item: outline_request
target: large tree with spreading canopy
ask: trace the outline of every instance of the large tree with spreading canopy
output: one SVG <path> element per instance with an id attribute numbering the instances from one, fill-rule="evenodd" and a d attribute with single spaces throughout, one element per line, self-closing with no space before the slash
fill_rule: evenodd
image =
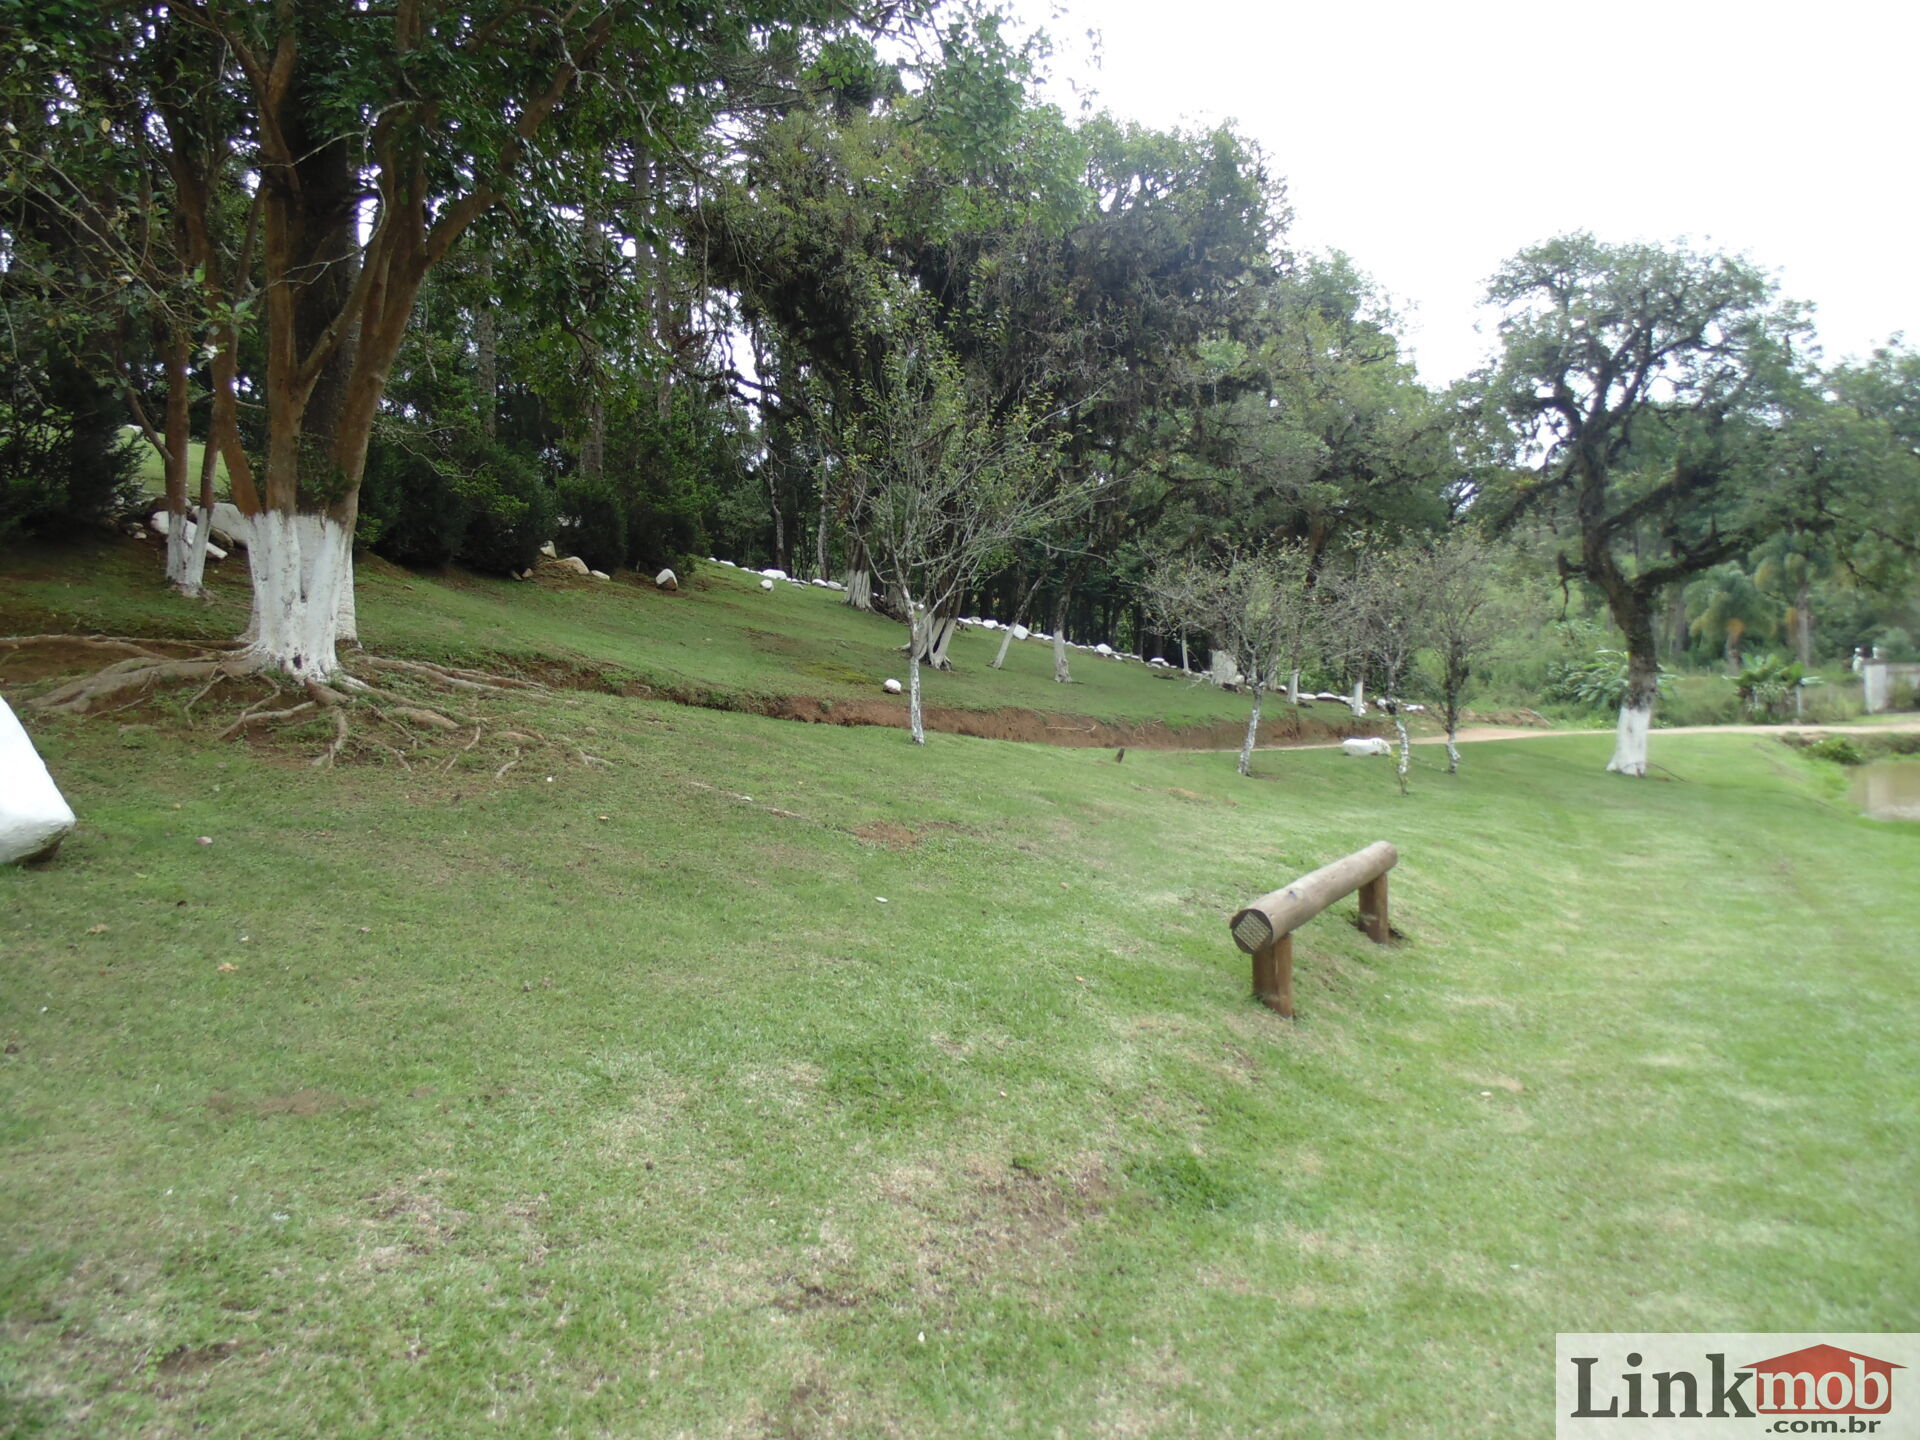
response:
<path id="1" fill-rule="evenodd" d="M 1774 464 L 1782 406 L 1803 388 L 1804 317 L 1778 297 L 1770 277 L 1742 258 L 1654 244 L 1609 245 L 1576 233 L 1530 248 L 1503 265 L 1490 282 L 1488 301 L 1501 307 L 1501 356 L 1481 378 L 1484 400 L 1512 423 L 1520 451 L 1535 464 L 1505 503 L 1510 516 L 1528 508 L 1549 513 L 1567 527 L 1559 564 L 1563 577 L 1594 585 L 1626 639 L 1628 674 L 1610 771 L 1643 777 L 1659 672 L 1655 636 L 1655 602 L 1675 583 L 1748 551 L 1800 505 L 1799 476 Z"/>
<path id="2" fill-rule="evenodd" d="M 611 0 L 552 7 L 515 0 L 476 0 L 456 6 L 411 0 L 375 7 L 324 0 L 137 0 L 123 5 L 59 0 L 19 8 L 17 22 L 29 62 L 10 73 L 14 100 L 31 95 L 31 123 L 48 130 L 131 120 L 154 155 L 157 195 L 197 253 L 208 331 L 229 356 L 237 326 L 263 325 L 265 364 L 250 386 L 267 411 L 264 465 L 253 475 L 229 418 L 239 376 L 216 365 L 216 441 L 228 455 L 236 502 L 249 514 L 253 605 L 247 661 L 322 681 L 338 667 L 337 642 L 351 636 L 351 548 L 369 436 L 424 280 L 490 210 L 575 214 L 593 205 L 606 180 L 604 157 L 615 147 L 672 155 L 698 133 L 730 87 L 795 69 L 788 61 L 833 29 L 894 19 L 913 4 L 830 0 Z M 210 116 L 227 116 L 216 146 L 194 128 Z"/>

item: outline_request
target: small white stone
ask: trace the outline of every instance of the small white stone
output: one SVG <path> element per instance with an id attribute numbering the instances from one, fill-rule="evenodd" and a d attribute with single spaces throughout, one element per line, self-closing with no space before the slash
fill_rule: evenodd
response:
<path id="1" fill-rule="evenodd" d="M 1025 625 L 1016 624 L 1011 627 L 1011 634 L 1015 640 L 1026 640 L 1032 633 Z"/>
<path id="2" fill-rule="evenodd" d="M 883 689 L 887 694 L 900 694 L 903 688 L 900 681 L 893 678 L 888 678 L 883 683 Z"/>
<path id="3" fill-rule="evenodd" d="M 612 578 L 608 573 L 597 570 L 589 570 L 589 574 L 593 578 L 604 581 L 608 581 Z"/>
<path id="4" fill-rule="evenodd" d="M 654 580 L 656 587 L 664 591 L 675 591 L 679 588 L 676 573 L 670 568 L 666 568 L 657 574 Z"/>
<path id="5" fill-rule="evenodd" d="M 767 592 L 771 592 L 774 588 L 774 581 L 768 577 L 760 581 L 760 590 Z"/>

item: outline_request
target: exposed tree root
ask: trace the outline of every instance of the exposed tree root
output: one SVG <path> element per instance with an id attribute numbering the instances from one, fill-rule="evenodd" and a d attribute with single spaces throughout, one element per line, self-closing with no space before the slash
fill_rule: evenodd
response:
<path id="1" fill-rule="evenodd" d="M 481 692 L 533 691 L 542 692 L 547 688 L 536 683 L 511 677 L 486 675 L 482 673 L 451 667 L 383 657 L 362 656 L 358 662 L 368 668 L 397 671 L 421 676 L 445 687 Z"/>
<path id="2" fill-rule="evenodd" d="M 233 738 L 252 724 L 271 724 L 293 719 L 317 708 L 314 702 L 307 701 L 286 709 L 271 711 L 249 710 L 221 732 L 218 738 L 223 740 Z"/>
<path id="3" fill-rule="evenodd" d="M 135 692 L 144 692 L 163 682 L 199 679 L 222 672 L 231 675 L 251 674 L 253 666 L 224 656 L 189 660 L 168 660 L 150 656 L 119 661 L 89 676 L 70 682 L 29 702 L 33 708 L 72 714 L 86 714 L 102 703 Z"/>
<path id="4" fill-rule="evenodd" d="M 530 681 L 420 662 L 359 654 L 325 681 L 305 678 L 288 694 L 287 678 L 253 657 L 217 646 L 190 647 L 174 641 L 145 642 L 129 637 L 38 635 L 0 637 L 0 654 L 38 647 L 80 647 L 123 656 L 101 669 L 59 685 L 27 703 L 37 709 L 79 716 L 147 704 L 163 686 L 200 681 L 178 713 L 184 722 L 222 683 L 246 684 L 251 699 L 216 732 L 221 740 L 259 734 L 273 727 L 324 719 L 330 723 L 332 735 L 310 764 L 329 769 L 359 748 L 384 756 L 411 773 L 424 750 L 437 773 L 449 774 L 489 736 L 486 721 L 457 715 L 403 692 L 420 689 L 453 690 L 477 697 L 551 692 Z M 536 731 L 509 728 L 494 733 L 513 748 L 511 757 L 493 772 L 501 780 L 521 762 L 525 748 L 550 743 Z M 395 744 L 366 734 L 350 718 L 356 708 L 406 738 Z M 449 755 L 434 741 L 470 730 L 472 735 Z M 391 676 L 400 690 L 370 683 L 354 670 Z M 583 765 L 610 767 L 611 762 L 569 745 Z"/>

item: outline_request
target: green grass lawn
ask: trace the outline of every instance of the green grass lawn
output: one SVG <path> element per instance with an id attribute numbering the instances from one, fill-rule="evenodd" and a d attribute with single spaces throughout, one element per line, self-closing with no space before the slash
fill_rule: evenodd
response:
<path id="1" fill-rule="evenodd" d="M 884 678 L 905 678 L 904 626 L 849 609 L 833 590 L 782 583 L 763 593 L 757 575 L 705 564 L 680 593 L 660 593 L 647 577 L 520 582 L 464 574 L 419 575 L 363 555 L 358 566 L 357 605 L 362 639 L 381 653 L 548 673 L 559 667 L 590 674 L 601 688 L 688 698 L 726 708 L 755 708 L 770 700 L 797 696 L 888 707 L 904 718 L 907 699 L 881 693 Z M 228 639 L 246 624 L 249 594 L 243 556 L 208 568 L 210 600 L 186 600 L 156 583 L 160 562 L 153 546 L 130 541 L 58 551 L 20 549 L 0 553 L 0 633 L 70 631 Z M 1052 647 L 1034 639 L 1013 645 L 1005 670 L 991 669 L 1001 636 L 970 629 L 954 637 L 952 673 L 922 672 L 927 705 L 976 712 L 1012 710 L 1087 717 L 1113 725 L 1245 727 L 1247 698 L 1139 665 L 1070 650 L 1074 683 L 1063 687 L 1052 680 Z M 1328 722 L 1345 724 L 1346 709 L 1329 705 L 1315 711 Z"/>
<path id="2" fill-rule="evenodd" d="M 1079 750 L 793 723 L 589 690 L 461 705 L 493 729 L 471 752 L 441 741 L 438 764 L 307 767 L 314 734 L 220 744 L 169 701 L 87 721 L 24 713 L 83 824 L 50 866 L 0 871 L 0 1432 L 62 1436 L 1513 1436 L 1550 1434 L 1554 1332 L 1920 1329 L 1920 1095 L 1913 1078 L 1920 827 L 1863 821 L 1841 800 L 1842 772 L 1756 736 L 1667 737 L 1657 756 L 1679 778 L 1631 783 L 1603 774 L 1607 735 L 1473 746 L 1456 778 L 1422 760 L 1403 800 L 1387 765 L 1322 750 L 1263 754 L 1243 781 L 1230 754 Z M 724 578 L 693 596 L 428 582 L 389 571 L 369 580 L 362 628 L 408 654 L 517 653 L 513 615 L 557 653 L 662 673 L 660 636 L 756 598 Z M 1243 900 L 1378 837 L 1396 842 L 1392 947 L 1371 946 L 1342 902 L 1297 937 L 1298 1021 L 1259 1008 L 1224 919 Z M 13 615 L 81 617 L 106 629 L 231 628 L 231 611 L 21 564 L 5 577 Z M 750 629 L 874 646 L 826 597 L 777 591 Z M 740 641 L 687 650 L 686 675 L 754 686 Z"/>

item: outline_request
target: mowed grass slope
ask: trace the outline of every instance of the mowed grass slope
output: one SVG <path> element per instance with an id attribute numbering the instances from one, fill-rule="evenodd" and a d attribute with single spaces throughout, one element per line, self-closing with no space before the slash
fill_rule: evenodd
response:
<path id="1" fill-rule="evenodd" d="M 1920 828 L 1857 819 L 1825 769 L 1762 737 L 1666 738 L 1658 754 L 1682 779 L 1628 783 L 1602 774 L 1606 736 L 1472 747 L 1457 778 L 1421 763 L 1403 800 L 1385 764 L 1322 751 L 1262 755 L 1250 781 L 1222 754 L 1083 751 L 820 726 L 581 692 L 476 707 L 549 743 L 506 775 L 488 746 L 438 772 L 305 767 L 302 737 L 252 750 L 146 719 L 28 720 L 84 823 L 51 867 L 1 872 L 0 1428 L 47 1435 L 390 1436 L 1548 1435 L 1556 1330 L 1892 1330 L 1920 1328 L 1920 1107 L 1913 1074 Z M 1224 918 L 1241 901 L 1378 837 L 1396 842 L 1393 947 L 1372 947 L 1340 904 L 1298 938 L 1299 1021 L 1256 1006 Z M 434 654 L 510 649 L 486 627 L 529 615 L 548 633 L 611 637 L 654 598 L 473 586 L 440 593 L 387 574 L 369 584 L 365 627 Z M 447 641 L 404 595 L 470 626 Z"/>
<path id="2" fill-rule="evenodd" d="M 766 698 L 799 696 L 893 708 L 904 719 L 907 699 L 882 694 L 884 678 L 906 679 L 905 626 L 848 608 L 834 590 L 778 582 L 764 593 L 755 574 L 704 564 L 679 593 L 660 593 L 648 577 L 624 575 L 614 582 L 567 578 L 519 582 L 460 573 L 420 575 L 362 555 L 355 588 L 360 633 L 367 646 L 385 654 L 527 670 L 538 675 L 570 667 L 604 688 L 685 698 L 726 708 L 750 708 Z M 163 589 L 156 546 L 129 542 L 0 552 L 0 634 L 58 630 L 225 641 L 247 623 L 248 589 L 244 555 L 208 569 L 210 600 L 192 602 Z M 1245 724 L 1247 699 L 1145 667 L 1072 650 L 1073 685 L 1053 682 L 1051 646 L 1034 639 L 1013 644 L 1004 670 L 990 668 L 1002 640 L 998 633 L 970 629 L 954 637 L 952 673 L 922 672 L 927 705 L 978 711 L 1017 709 L 1092 718 L 1113 724 L 1156 723 L 1174 727 Z M 1320 713 L 1338 723 L 1345 710 L 1329 706 Z"/>

